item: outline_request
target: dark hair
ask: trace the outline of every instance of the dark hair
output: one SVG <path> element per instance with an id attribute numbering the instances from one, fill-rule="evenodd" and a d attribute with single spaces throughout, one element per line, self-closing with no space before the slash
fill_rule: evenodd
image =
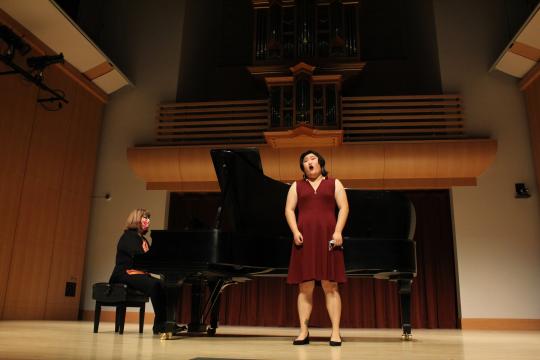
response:
<path id="1" fill-rule="evenodd" d="M 321 172 L 324 177 L 328 176 L 328 172 L 325 168 L 325 160 L 323 156 L 319 153 L 315 151 L 311 150 L 307 150 L 300 155 L 299 163 L 301 171 L 303 172 L 303 176 L 305 180 L 306 176 L 304 171 L 303 162 L 303 161 L 305 157 L 309 154 L 313 154 L 318 158 L 318 162 L 321 167 Z"/>

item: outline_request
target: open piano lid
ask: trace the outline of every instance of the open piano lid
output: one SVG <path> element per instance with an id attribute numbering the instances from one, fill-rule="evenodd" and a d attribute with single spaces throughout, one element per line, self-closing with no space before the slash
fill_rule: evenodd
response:
<path id="1" fill-rule="evenodd" d="M 241 149 L 211 149 L 211 155 L 218 180 L 220 185 L 222 196 L 222 213 L 217 216 L 221 218 L 216 227 L 222 230 L 246 233 L 258 233 L 263 232 L 268 235 L 292 237 L 284 215 L 284 209 L 289 186 L 281 182 L 268 177 L 264 175 L 258 150 L 254 148 L 245 148 Z"/>

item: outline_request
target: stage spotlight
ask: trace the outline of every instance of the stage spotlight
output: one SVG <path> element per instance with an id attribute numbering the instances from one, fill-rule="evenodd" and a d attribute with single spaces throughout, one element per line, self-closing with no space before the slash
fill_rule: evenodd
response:
<path id="1" fill-rule="evenodd" d="M 30 46 L 17 35 L 8 27 L 4 25 L 0 25 L 0 39 L 4 41 L 8 46 L 8 51 L 6 55 L 13 58 L 15 50 L 16 50 L 23 55 L 25 55 L 31 50 Z"/>
<path id="2" fill-rule="evenodd" d="M 62 53 L 58 55 L 49 55 L 34 57 L 27 58 L 27 64 L 34 72 L 34 76 L 35 80 L 39 82 L 43 81 L 44 77 L 43 70 L 48 66 L 57 63 L 64 63 L 64 57 Z"/>
<path id="3" fill-rule="evenodd" d="M 65 97 L 65 93 L 59 89 L 52 89 L 45 84 L 43 72 L 47 66 L 57 63 L 64 63 L 64 57 L 62 53 L 58 55 L 31 57 L 26 59 L 26 63 L 30 69 L 28 70 L 22 67 L 18 58 L 15 60 L 15 53 L 18 52 L 22 55 L 26 55 L 31 51 L 31 47 L 8 27 L 0 24 L 0 45 L 2 49 L 0 52 L 0 62 L 7 66 L 9 70 L 0 71 L 0 76 L 7 75 L 20 75 L 28 81 L 34 84 L 41 90 L 49 94 L 49 97 L 39 98 L 36 101 L 43 106 L 46 110 L 55 111 L 62 108 L 62 103 L 69 103 Z M 44 104 L 57 102 L 57 108 L 47 108 Z"/>
<path id="4" fill-rule="evenodd" d="M 48 55 L 35 57 L 31 57 L 27 59 L 27 65 L 31 68 L 35 70 L 42 70 L 46 67 L 53 64 L 58 63 L 64 63 L 64 57 L 62 53 L 58 54 L 60 55 Z"/>

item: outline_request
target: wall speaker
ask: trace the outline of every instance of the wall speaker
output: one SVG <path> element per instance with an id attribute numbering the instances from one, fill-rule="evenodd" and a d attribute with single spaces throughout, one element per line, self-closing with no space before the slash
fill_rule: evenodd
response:
<path id="1" fill-rule="evenodd" d="M 516 183 L 515 186 L 515 197 L 518 198 L 526 198 L 530 197 L 529 191 L 525 183 Z"/>

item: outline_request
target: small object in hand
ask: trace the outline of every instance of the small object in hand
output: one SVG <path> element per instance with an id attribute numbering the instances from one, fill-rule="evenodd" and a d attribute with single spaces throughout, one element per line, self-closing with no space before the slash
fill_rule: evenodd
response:
<path id="1" fill-rule="evenodd" d="M 329 241 L 329 244 L 328 251 L 332 251 L 336 245 L 335 244 L 335 240 L 333 239 Z M 339 247 L 339 248 L 343 249 L 343 245 L 342 245 L 340 246 Z"/>

